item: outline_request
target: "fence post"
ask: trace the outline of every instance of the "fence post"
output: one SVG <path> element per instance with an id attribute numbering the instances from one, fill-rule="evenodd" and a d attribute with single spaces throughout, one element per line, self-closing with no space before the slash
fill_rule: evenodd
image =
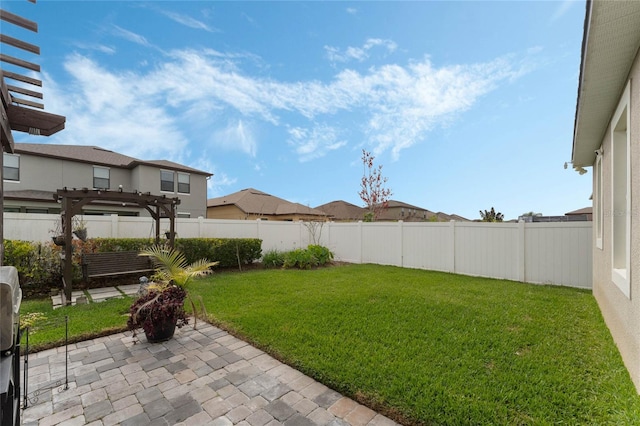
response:
<path id="1" fill-rule="evenodd" d="M 203 216 L 199 216 L 198 219 L 198 236 L 199 238 L 203 238 L 203 228 L 204 220 Z"/>
<path id="2" fill-rule="evenodd" d="M 118 238 L 120 237 L 119 232 L 119 216 L 116 214 L 111 214 L 111 237 L 114 238 Z"/>
<path id="3" fill-rule="evenodd" d="M 518 275 L 518 281 L 525 282 L 526 276 L 526 269 L 525 248 L 526 244 L 525 237 L 525 223 L 522 219 L 518 223 L 518 253 L 517 257 Z"/>
<path id="4" fill-rule="evenodd" d="M 261 219 L 259 218 L 257 219 L 256 220 L 256 234 L 257 234 L 256 238 L 258 239 L 262 238 L 260 236 L 260 229 Z"/>
<path id="5" fill-rule="evenodd" d="M 398 228 L 400 233 L 399 237 L 400 247 L 400 259 L 399 266 L 402 267 L 404 266 L 404 261 L 403 263 L 404 255 L 404 249 L 403 228 L 403 220 L 399 220 L 398 223 Z"/>
<path id="6" fill-rule="evenodd" d="M 449 272 L 456 273 L 456 266 L 455 262 L 456 252 L 455 233 L 456 221 L 452 219 L 449 223 L 449 237 L 451 242 L 451 246 L 449 266 Z"/>
<path id="7" fill-rule="evenodd" d="M 360 221 L 358 221 L 359 237 L 359 246 L 358 244 L 359 249 L 358 262 L 360 264 L 362 264 L 363 260 L 363 223 L 360 219 Z"/>

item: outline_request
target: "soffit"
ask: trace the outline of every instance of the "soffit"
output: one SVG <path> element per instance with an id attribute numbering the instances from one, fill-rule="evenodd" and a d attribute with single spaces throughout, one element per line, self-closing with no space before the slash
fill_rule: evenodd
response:
<path id="1" fill-rule="evenodd" d="M 593 1 L 587 3 L 587 12 L 575 122 L 572 161 L 574 167 L 591 166 L 595 159 L 595 150 L 600 147 L 606 129 L 628 79 L 631 67 L 640 47 L 640 1 Z"/>

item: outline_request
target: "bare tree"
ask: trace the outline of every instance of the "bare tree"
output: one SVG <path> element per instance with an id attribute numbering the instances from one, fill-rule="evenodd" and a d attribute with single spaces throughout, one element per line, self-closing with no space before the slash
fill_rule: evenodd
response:
<path id="1" fill-rule="evenodd" d="M 369 152 L 363 149 L 361 158 L 363 163 L 364 169 L 363 176 L 361 180 L 361 188 L 359 195 L 364 202 L 369 211 L 365 216 L 365 221 L 373 221 L 377 220 L 381 212 L 385 210 L 388 206 L 389 197 L 392 195 L 392 191 L 385 187 L 388 178 L 382 176 L 382 165 L 374 166 L 374 156 Z"/>
<path id="2" fill-rule="evenodd" d="M 318 221 L 315 220 L 311 221 L 304 221 L 303 224 L 308 230 L 311 242 L 314 245 L 318 245 L 320 244 L 323 227 L 325 223 L 324 221 Z"/>

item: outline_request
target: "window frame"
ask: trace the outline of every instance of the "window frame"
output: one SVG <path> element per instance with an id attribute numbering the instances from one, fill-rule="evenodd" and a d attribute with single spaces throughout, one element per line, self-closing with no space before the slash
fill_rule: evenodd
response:
<path id="1" fill-rule="evenodd" d="M 600 152 L 597 156 L 594 171 L 594 207 L 593 211 L 595 226 L 595 244 L 598 249 L 603 250 L 603 199 L 604 199 L 602 191 L 603 183 L 603 169 L 602 171 L 603 155 L 601 149 Z"/>
<path id="2" fill-rule="evenodd" d="M 169 170 L 162 170 L 161 168 L 160 173 L 160 191 L 163 192 L 168 192 L 175 193 L 175 171 Z M 171 181 L 167 180 L 163 180 L 163 175 L 164 173 L 171 174 L 172 179 L 171 180 Z M 163 182 L 171 182 L 171 189 L 165 189 L 163 186 Z"/>
<path id="3" fill-rule="evenodd" d="M 110 182 L 111 184 L 110 175 L 110 169 L 109 167 L 99 166 L 94 165 L 93 168 L 93 188 L 96 189 L 110 189 Z M 104 178 L 105 177 L 96 176 L 96 171 L 98 170 L 106 170 L 107 174 L 108 177 Z M 106 186 L 99 186 L 95 184 L 97 183 L 96 179 L 105 180 L 106 180 Z"/>
<path id="4" fill-rule="evenodd" d="M 20 164 L 21 162 L 19 154 L 3 153 L 3 168 L 2 177 L 3 181 L 13 182 L 20 183 Z M 17 179 L 12 179 L 7 177 L 6 169 L 17 170 Z M 17 167 L 13 167 L 7 166 L 7 158 L 16 158 L 18 163 Z"/>
<path id="5" fill-rule="evenodd" d="M 611 139 L 611 231 L 611 280 L 627 298 L 631 298 L 630 274 L 631 252 L 630 236 L 631 230 L 631 151 L 630 130 L 631 126 L 630 119 L 630 82 L 628 82 L 619 102 L 610 124 L 611 131 L 610 135 Z M 625 128 L 620 129 L 623 119 Z M 624 167 L 624 171 L 620 172 L 620 167 Z"/>
<path id="6" fill-rule="evenodd" d="M 177 172 L 177 192 L 181 194 L 190 194 L 190 174 L 188 173 L 181 172 Z M 181 189 L 181 185 L 185 185 L 185 183 L 181 183 L 180 180 L 181 176 L 186 176 L 187 180 L 186 186 L 186 191 L 185 191 Z"/>

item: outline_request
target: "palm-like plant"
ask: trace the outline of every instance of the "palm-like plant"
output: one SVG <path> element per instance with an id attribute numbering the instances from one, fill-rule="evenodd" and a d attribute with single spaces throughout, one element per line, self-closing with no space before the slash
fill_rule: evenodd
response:
<path id="1" fill-rule="evenodd" d="M 185 298 L 189 300 L 193 310 L 194 318 L 194 329 L 196 326 L 197 308 L 195 303 L 187 291 L 187 285 L 193 278 L 210 273 L 211 267 L 215 266 L 220 262 L 213 262 L 206 259 L 202 259 L 189 264 L 183 253 L 172 248 L 156 245 L 140 252 L 139 255 L 150 257 L 155 269 L 152 279 L 154 283 L 148 287 L 148 293 L 137 300 L 130 309 L 129 328 L 135 332 L 136 328 L 142 326 L 146 334 L 154 338 L 155 332 L 154 327 L 167 318 L 176 318 L 178 328 L 188 322 L 182 306 Z M 201 303 L 203 314 L 205 314 L 203 304 Z"/>
<path id="2" fill-rule="evenodd" d="M 208 274 L 211 270 L 210 268 L 219 264 L 219 262 L 213 262 L 206 259 L 201 259 L 189 264 L 188 263 L 183 253 L 175 249 L 159 245 L 156 245 L 140 252 L 140 256 L 149 256 L 155 268 L 155 272 L 152 278 L 155 282 L 167 285 L 173 284 L 185 289 L 192 278 Z"/>

